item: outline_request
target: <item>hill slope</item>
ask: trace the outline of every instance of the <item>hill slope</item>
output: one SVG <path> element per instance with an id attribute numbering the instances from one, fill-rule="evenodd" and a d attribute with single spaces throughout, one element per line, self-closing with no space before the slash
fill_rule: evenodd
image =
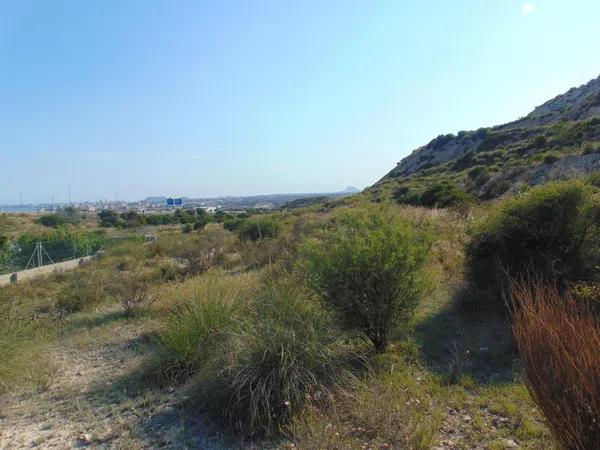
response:
<path id="1" fill-rule="evenodd" d="M 569 177 L 584 172 L 600 170 L 600 76 L 584 85 L 574 88 L 534 109 L 530 114 L 516 121 L 494 127 L 439 136 L 410 154 L 371 188 L 371 193 L 389 190 L 391 184 L 401 188 L 404 196 L 407 187 L 417 191 L 434 182 L 453 183 L 470 194 L 482 199 L 494 198 L 510 190 L 517 190 L 524 184 L 537 184 L 549 179 Z"/>

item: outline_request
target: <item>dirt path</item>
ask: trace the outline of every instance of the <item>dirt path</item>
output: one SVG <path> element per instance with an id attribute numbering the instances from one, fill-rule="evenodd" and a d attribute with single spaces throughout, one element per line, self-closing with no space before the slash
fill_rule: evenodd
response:
<path id="1" fill-rule="evenodd" d="M 136 371 L 144 356 L 148 343 L 140 326 L 122 319 L 109 324 L 99 317 L 98 326 L 88 326 L 79 333 L 60 343 L 48 356 L 54 360 L 57 370 L 53 383 L 45 392 L 12 394 L 0 398 L 0 449 L 41 448 L 121 448 L 125 449 L 156 448 L 221 448 L 218 440 L 208 437 L 212 435 L 199 419 L 189 420 L 190 414 L 183 414 L 180 405 L 185 396 L 182 388 L 144 389 L 129 376 Z M 118 316 L 118 312 L 108 311 L 106 317 Z"/>

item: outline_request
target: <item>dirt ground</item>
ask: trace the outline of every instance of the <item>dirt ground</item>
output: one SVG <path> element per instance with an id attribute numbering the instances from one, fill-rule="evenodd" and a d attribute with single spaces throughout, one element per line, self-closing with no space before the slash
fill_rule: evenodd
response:
<path id="1" fill-rule="evenodd" d="M 147 389 L 132 377 L 142 360 L 148 341 L 139 324 L 121 319 L 119 311 L 106 311 L 74 336 L 61 341 L 48 356 L 56 365 L 56 373 L 51 385 L 43 392 L 14 393 L 0 397 L 0 449 L 42 448 L 47 449 L 88 448 L 114 448 L 131 449 L 154 448 L 224 448 L 218 434 L 208 428 L 200 417 L 183 413 L 181 405 L 186 401 L 185 388 L 166 387 L 162 389 Z"/>

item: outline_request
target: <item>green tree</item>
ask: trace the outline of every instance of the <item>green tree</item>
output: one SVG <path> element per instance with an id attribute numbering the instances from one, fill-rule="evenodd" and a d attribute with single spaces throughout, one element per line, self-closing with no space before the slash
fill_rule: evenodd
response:
<path id="1" fill-rule="evenodd" d="M 264 217 L 262 218 L 251 218 L 243 221 L 239 228 L 239 235 L 242 240 L 250 240 L 255 241 L 260 239 L 277 237 L 281 228 L 281 224 L 271 217 Z"/>
<path id="2" fill-rule="evenodd" d="M 120 216 L 118 212 L 110 210 L 104 210 L 97 213 L 100 221 L 100 226 L 105 227 L 117 227 L 120 222 Z"/>
<path id="3" fill-rule="evenodd" d="M 47 215 L 42 215 L 35 221 L 39 224 L 48 227 L 53 227 L 55 228 L 66 223 L 66 221 L 63 217 L 56 214 L 51 214 Z"/>
<path id="4" fill-rule="evenodd" d="M 305 255 L 309 271 L 309 279 L 313 285 L 338 312 L 348 328 L 356 330 L 371 341 L 377 351 L 385 351 L 394 330 L 411 316 L 426 288 L 426 279 L 424 268 L 429 256 L 430 243 L 427 234 L 416 231 L 408 221 L 398 216 L 393 210 L 379 206 L 371 206 L 340 213 L 334 218 L 334 225 L 317 238 L 310 239 L 302 245 L 301 252 Z"/>

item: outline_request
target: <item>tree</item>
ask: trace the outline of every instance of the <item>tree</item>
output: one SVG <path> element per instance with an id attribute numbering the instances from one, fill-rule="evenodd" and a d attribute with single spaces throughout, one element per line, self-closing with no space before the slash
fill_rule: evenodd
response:
<path id="1" fill-rule="evenodd" d="M 427 235 L 416 231 L 408 221 L 400 217 L 390 209 L 379 206 L 369 206 L 361 209 L 339 213 L 334 220 L 334 224 L 319 237 L 308 240 L 301 248 L 308 264 L 308 276 L 311 283 L 325 298 L 328 303 L 336 310 L 347 327 L 357 331 L 370 340 L 378 352 L 385 351 L 393 331 L 410 317 L 426 288 L 424 267 L 428 259 L 430 244 Z"/>
<path id="2" fill-rule="evenodd" d="M 100 220 L 100 225 L 103 227 L 117 227 L 120 221 L 120 216 L 118 212 L 110 210 L 104 210 L 97 213 Z"/>
<path id="3" fill-rule="evenodd" d="M 64 218 L 56 214 L 51 214 L 47 215 L 43 215 L 38 218 L 36 222 L 41 225 L 48 227 L 56 228 L 60 225 L 64 225 L 66 222 Z"/>

